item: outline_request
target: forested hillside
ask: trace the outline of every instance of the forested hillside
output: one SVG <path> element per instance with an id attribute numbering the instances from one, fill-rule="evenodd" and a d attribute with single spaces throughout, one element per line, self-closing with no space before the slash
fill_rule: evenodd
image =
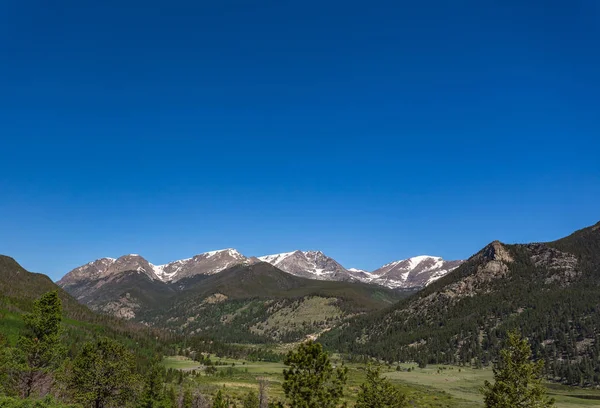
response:
<path id="1" fill-rule="evenodd" d="M 108 336 L 129 345 L 132 349 L 136 349 L 140 364 L 145 364 L 147 359 L 155 352 L 169 352 L 171 341 L 175 339 L 172 334 L 132 322 L 128 322 L 114 317 L 95 313 L 79 303 L 67 293 L 55 284 L 46 275 L 29 272 L 23 268 L 12 258 L 0 255 L 0 335 L 4 336 L 10 344 L 14 344 L 20 331 L 23 327 L 22 315 L 31 311 L 35 299 L 47 292 L 56 291 L 61 301 L 64 314 L 64 337 L 69 350 L 75 350 L 77 344 L 100 335 Z"/>
<path id="2" fill-rule="evenodd" d="M 350 317 L 386 307 L 400 299 L 406 292 L 393 291 L 379 286 L 356 283 L 312 280 L 291 275 L 263 262 L 252 265 L 239 265 L 209 277 L 196 277 L 176 282 L 184 288 L 161 305 L 141 310 L 135 319 L 155 326 L 167 328 L 177 333 L 202 335 L 223 341 L 239 343 L 265 343 L 298 341 L 309 335 L 317 335 L 336 326 Z"/>
<path id="3" fill-rule="evenodd" d="M 325 334 L 322 339 L 329 347 L 356 355 L 371 355 L 391 361 L 419 361 L 422 365 L 432 363 L 452 363 L 479 366 L 488 364 L 497 357 L 499 344 L 508 329 L 517 328 L 530 339 L 535 358 L 543 358 L 546 362 L 546 374 L 553 379 L 570 384 L 589 385 L 600 384 L 600 223 L 557 241 L 545 243 L 510 245 L 494 242 L 477 253 L 458 269 L 414 295 L 385 310 L 352 321 Z"/>
<path id="4" fill-rule="evenodd" d="M 144 268 L 139 263 L 130 263 L 138 268 L 105 274 L 96 278 L 80 279 L 65 285 L 65 289 L 81 302 L 96 311 L 142 323 L 183 335 L 196 335 L 224 342 L 247 343 L 265 343 L 298 341 L 310 335 L 315 336 L 338 325 L 351 317 L 389 306 L 412 292 L 405 290 L 392 290 L 381 286 L 355 282 L 313 280 L 289 274 L 265 262 L 239 264 L 213 274 L 198 274 L 169 283 L 153 278 L 151 274 L 139 272 Z"/>

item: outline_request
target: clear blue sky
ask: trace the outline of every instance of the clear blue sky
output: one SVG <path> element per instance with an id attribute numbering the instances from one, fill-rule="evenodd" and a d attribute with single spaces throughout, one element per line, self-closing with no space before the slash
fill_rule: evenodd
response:
<path id="1" fill-rule="evenodd" d="M 27 268 L 58 278 L 74 267 L 99 257 L 139 252 L 155 264 L 231 246 L 250 256 L 301 249 L 320 249 L 349 267 L 373 269 L 389 261 L 422 254 L 439 255 L 449 259 L 466 258 L 493 239 L 511 242 L 552 240 L 600 220 L 600 5 L 596 0 L 550 1 L 281 1 L 40 1 L 1 1 L 0 7 L 0 252 L 14 257 Z"/>

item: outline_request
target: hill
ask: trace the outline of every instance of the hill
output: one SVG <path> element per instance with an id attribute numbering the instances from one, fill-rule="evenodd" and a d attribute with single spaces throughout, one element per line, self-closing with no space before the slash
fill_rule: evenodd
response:
<path id="1" fill-rule="evenodd" d="M 300 340 L 308 336 L 316 336 L 340 324 L 353 316 L 389 306 L 405 295 L 379 286 L 356 283 L 332 281 L 319 281 L 291 275 L 265 262 L 249 265 L 238 265 L 209 277 L 194 277 L 179 282 L 179 292 L 165 305 L 140 311 L 137 320 L 158 327 L 168 328 L 178 334 L 195 334 L 233 343 L 256 343 L 289 342 Z"/>
<path id="2" fill-rule="evenodd" d="M 248 343 L 283 342 L 300 340 L 308 335 L 316 335 L 333 327 L 353 316 L 389 306 L 410 292 L 398 292 L 380 286 L 354 282 L 332 281 L 321 281 L 299 277 L 285 272 L 265 262 L 239 264 L 214 274 L 199 274 L 168 283 L 155 279 L 140 268 L 105 275 L 93 280 L 80 280 L 65 286 L 68 291 L 95 310 L 126 318 L 159 328 L 166 328 L 177 334 L 196 334 L 222 341 Z"/>
<path id="3" fill-rule="evenodd" d="M 150 355 L 156 351 L 166 351 L 173 336 L 168 333 L 110 316 L 95 313 L 86 306 L 81 304 L 64 290 L 54 283 L 45 275 L 27 271 L 11 257 L 0 255 L 0 334 L 14 344 L 22 326 L 21 314 L 31 311 L 33 302 L 43 294 L 52 291 L 57 291 L 62 303 L 64 316 L 65 336 L 69 344 L 74 345 L 98 335 L 108 336 L 117 339 L 142 354 Z"/>
<path id="4" fill-rule="evenodd" d="M 389 308 L 355 320 L 324 335 L 323 340 L 328 346 L 344 352 L 374 356 L 391 361 L 418 361 L 422 363 L 457 363 L 477 366 L 486 365 L 497 356 L 500 340 L 508 329 L 517 328 L 531 341 L 535 357 L 546 359 L 548 376 L 556 380 L 572 384 L 587 385 L 600 383 L 600 313 L 600 223 L 553 242 L 509 245 L 495 241 L 484 248 L 457 269 L 414 295 Z"/>

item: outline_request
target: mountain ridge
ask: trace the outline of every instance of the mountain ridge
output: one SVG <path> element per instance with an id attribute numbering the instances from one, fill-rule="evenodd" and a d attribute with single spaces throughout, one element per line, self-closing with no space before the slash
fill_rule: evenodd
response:
<path id="1" fill-rule="evenodd" d="M 518 244 L 505 244 L 499 241 L 489 243 L 452 272 L 431 283 L 415 294 L 386 309 L 355 320 L 324 334 L 321 340 L 330 347 L 341 352 L 368 355 L 390 361 L 417 361 L 426 364 L 466 364 L 480 367 L 497 358 L 502 338 L 508 330 L 518 329 L 531 343 L 535 358 L 545 359 L 547 375 L 554 380 L 571 384 L 596 384 L 600 376 L 600 366 L 591 363 L 600 360 L 600 317 L 597 313 L 600 295 L 600 222 L 555 241 Z"/>
<path id="2" fill-rule="evenodd" d="M 253 257 L 246 257 L 232 247 L 203 253 L 186 258 L 159 265 L 154 265 L 138 254 L 130 254 L 115 258 L 105 257 L 87 263 L 73 269 L 56 282 L 60 287 L 68 287 L 95 280 L 110 281 L 111 277 L 127 271 L 135 271 L 146 274 L 150 279 L 165 282 L 177 282 L 189 277 L 219 273 L 237 264 L 250 265 L 257 262 L 266 262 L 292 275 L 318 280 L 353 281 L 375 284 L 386 287 L 406 289 L 425 286 L 455 269 L 462 261 L 445 261 L 441 257 L 423 256 L 414 257 L 389 263 L 371 272 L 354 268 L 346 268 L 334 259 L 317 250 L 303 251 L 297 250 L 289 252 Z"/>

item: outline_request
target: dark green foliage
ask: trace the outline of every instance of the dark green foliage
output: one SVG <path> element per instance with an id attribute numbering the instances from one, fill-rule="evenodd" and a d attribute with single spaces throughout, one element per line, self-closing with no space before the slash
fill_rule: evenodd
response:
<path id="1" fill-rule="evenodd" d="M 365 383 L 360 386 L 360 390 L 357 397 L 357 402 L 354 408 L 399 408 L 408 407 L 407 397 L 403 394 L 385 378 L 381 377 L 380 367 L 368 367 L 366 372 L 367 378 Z"/>
<path id="2" fill-rule="evenodd" d="M 229 404 L 227 403 L 225 398 L 221 390 L 219 390 L 214 398 L 212 408 L 229 408 Z"/>
<path id="3" fill-rule="evenodd" d="M 485 405 L 489 408 L 544 408 L 553 406 L 554 401 L 546 396 L 546 391 L 540 379 L 544 364 L 542 360 L 535 362 L 531 361 L 532 354 L 530 346 L 526 339 L 522 339 L 517 332 L 509 332 L 507 347 L 501 350 L 499 363 L 494 367 L 494 385 L 486 381 L 483 390 Z"/>
<path id="4" fill-rule="evenodd" d="M 172 353 L 167 343 L 177 340 L 172 334 L 132 322 L 105 315 L 100 315 L 92 312 L 87 307 L 80 304 L 64 290 L 55 284 L 45 275 L 28 272 L 13 259 L 6 256 L 0 255 L 0 333 L 6 336 L 11 347 L 16 344 L 19 335 L 24 328 L 24 324 L 21 316 L 25 313 L 34 311 L 34 301 L 45 293 L 56 291 L 61 301 L 63 313 L 62 325 L 63 331 L 62 341 L 70 358 L 74 357 L 82 343 L 92 340 L 100 335 L 116 339 L 131 348 L 136 350 L 136 363 L 141 366 L 147 364 L 153 355 L 157 353 L 166 354 Z"/>
<path id="5" fill-rule="evenodd" d="M 326 281 L 318 281 L 298 277 L 284 272 L 267 263 L 260 263 L 252 265 L 238 265 L 214 275 L 208 276 L 198 276 L 181 280 L 171 286 L 177 291 L 168 302 L 161 301 L 157 308 L 154 303 L 141 309 L 136 319 L 151 322 L 158 327 L 164 327 L 182 334 L 187 334 L 192 332 L 224 342 L 239 343 L 271 343 L 275 340 L 282 342 L 298 341 L 307 335 L 337 325 L 349 315 L 380 309 L 407 295 L 376 286 L 357 283 Z M 262 323 L 277 310 L 292 306 L 306 298 L 316 296 L 335 300 L 339 313 L 324 320 L 301 324 L 293 323 L 271 328 L 263 334 L 254 333 L 250 327 Z M 217 302 L 203 302 L 215 293 L 224 296 L 224 300 Z"/>
<path id="6" fill-rule="evenodd" d="M 60 356 L 60 339 L 62 315 L 61 302 L 56 291 L 52 291 L 45 294 L 34 302 L 32 312 L 23 316 L 24 330 L 18 341 L 17 346 L 12 353 L 12 361 L 13 365 L 10 371 L 8 382 L 17 388 L 20 396 L 27 398 L 35 394 L 43 395 L 47 393 L 53 382 L 51 370 L 57 366 Z"/>
<path id="7" fill-rule="evenodd" d="M 290 407 L 297 408 L 332 408 L 338 406 L 343 394 L 343 389 L 347 380 L 347 367 L 334 368 L 327 353 L 323 349 L 321 344 L 311 341 L 302 344 L 296 349 L 289 352 L 284 362 L 289 368 L 283 371 L 284 379 L 283 388 Z"/>
<path id="8" fill-rule="evenodd" d="M 162 406 L 167 397 L 164 391 L 165 369 L 160 363 L 160 359 L 156 358 L 152 362 L 145 375 L 144 382 L 144 387 L 138 408 L 154 408 Z"/>
<path id="9" fill-rule="evenodd" d="M 547 362 L 544 371 L 550 379 L 572 385 L 592 386 L 600 383 L 600 223 L 557 241 L 544 244 L 507 245 L 492 243 L 471 258 L 459 268 L 412 296 L 387 309 L 357 318 L 342 328 L 335 328 L 319 338 L 327 347 L 355 356 L 372 356 L 392 362 L 416 362 L 421 366 L 428 364 L 461 364 L 477 367 L 488 365 L 498 357 L 503 335 L 507 330 L 518 329 L 530 341 L 534 359 L 543 359 Z M 512 260 L 499 262 L 494 259 L 494 247 L 500 245 Z M 491 269 L 487 272 L 483 269 L 491 262 Z M 501 263 L 507 268 L 504 276 Z"/>
<path id="10" fill-rule="evenodd" d="M 252 391 L 249 391 L 245 397 L 243 401 L 243 405 L 241 406 L 244 408 L 259 408 L 259 398 L 256 392 Z"/>
<path id="11" fill-rule="evenodd" d="M 286 273 L 267 263 L 259 263 L 252 265 L 238 265 L 214 275 L 192 277 L 170 284 L 153 280 L 144 274 L 128 271 L 122 272 L 118 279 L 112 279 L 99 285 L 99 281 L 92 281 L 64 287 L 76 297 L 84 296 L 89 305 L 96 310 L 104 311 L 107 304 L 121 301 L 122 294 L 126 292 L 136 305 L 134 319 L 184 335 L 200 333 L 206 337 L 226 342 L 260 343 L 297 341 L 309 334 L 319 332 L 338 324 L 349 315 L 379 309 L 407 295 L 376 286 L 357 283 L 318 281 L 297 277 Z M 257 333 L 250 328 L 265 321 L 274 311 L 285 308 L 312 296 L 318 296 L 334 300 L 339 311 L 322 320 L 272 327 L 266 333 Z M 217 301 L 205 301 L 216 294 L 222 297 Z"/>
<path id="12" fill-rule="evenodd" d="M 182 407 L 180 408 L 192 408 L 193 400 L 194 400 L 193 395 L 190 389 L 186 388 L 184 391 L 182 398 Z"/>
<path id="13" fill-rule="evenodd" d="M 87 407 L 102 408 L 111 404 L 123 406 L 125 402 L 131 401 L 134 394 L 137 378 L 135 374 L 135 365 L 133 356 L 123 345 L 108 338 L 102 338 L 95 342 L 91 342 L 84 345 L 79 355 L 75 358 L 67 380 L 69 388 L 72 392 L 73 399 Z"/>
<path id="14" fill-rule="evenodd" d="M 79 408 L 75 406 L 54 401 L 53 399 L 49 397 L 39 400 L 34 400 L 30 399 L 26 400 L 4 397 L 0 397 L 0 408 Z"/>

